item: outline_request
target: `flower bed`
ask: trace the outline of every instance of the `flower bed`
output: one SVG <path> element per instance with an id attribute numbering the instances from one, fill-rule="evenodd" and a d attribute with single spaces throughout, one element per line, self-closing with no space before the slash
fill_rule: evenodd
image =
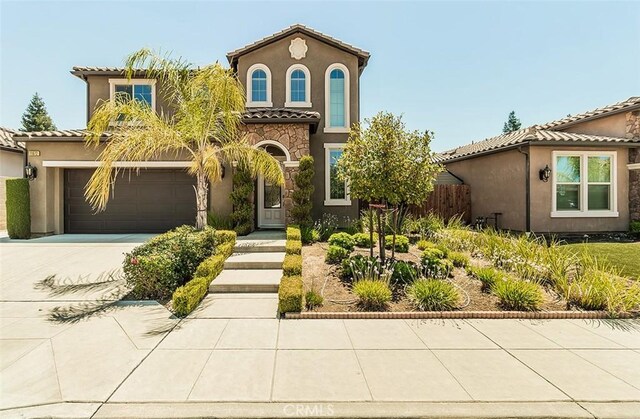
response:
<path id="1" fill-rule="evenodd" d="M 625 316 L 634 315 L 640 308 L 640 286 L 609 267 L 595 261 L 587 254 L 568 253 L 555 243 L 547 243 L 535 237 L 515 236 L 487 231 L 480 233 L 462 228 L 441 228 L 428 234 L 428 240 L 409 245 L 407 253 L 396 253 L 395 261 L 387 264 L 392 273 L 381 275 L 385 267 L 356 267 L 361 277 L 350 273 L 357 258 L 368 261 L 369 249 L 356 247 L 352 252 L 348 250 L 352 243 L 344 234 L 326 243 L 317 243 L 302 248 L 304 289 L 316 291 L 323 299 L 323 304 L 306 310 L 316 313 L 409 312 L 420 312 L 443 309 L 450 312 L 467 313 L 474 317 L 483 312 L 505 313 L 522 312 L 540 313 L 536 317 L 542 318 L 545 313 L 590 312 L 610 315 Z M 380 289 L 380 284 L 355 285 L 363 279 L 372 278 L 385 283 L 389 290 L 388 294 Z M 356 244 L 367 242 L 357 235 L 353 240 Z M 344 248 L 346 252 L 338 252 L 335 247 Z M 411 274 L 412 266 L 418 272 Z"/>

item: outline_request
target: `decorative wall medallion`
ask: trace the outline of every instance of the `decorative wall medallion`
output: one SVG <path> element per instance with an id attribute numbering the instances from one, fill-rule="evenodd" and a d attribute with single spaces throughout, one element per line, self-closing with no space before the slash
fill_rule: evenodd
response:
<path id="1" fill-rule="evenodd" d="M 290 53 L 292 58 L 299 60 L 305 58 L 308 48 L 304 39 L 298 37 L 292 40 L 289 48 Z"/>

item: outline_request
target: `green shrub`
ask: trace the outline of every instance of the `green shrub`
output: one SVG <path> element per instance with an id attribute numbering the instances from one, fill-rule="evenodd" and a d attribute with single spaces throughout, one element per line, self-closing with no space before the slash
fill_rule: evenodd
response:
<path id="1" fill-rule="evenodd" d="M 538 310 L 544 301 L 541 287 L 535 283 L 509 278 L 505 280 L 497 281 L 493 287 L 493 292 L 500 300 L 500 305 L 507 310 L 530 311 Z"/>
<path id="2" fill-rule="evenodd" d="M 237 168 L 233 176 L 233 188 L 230 194 L 230 198 L 233 208 L 230 218 L 233 224 L 234 228 L 238 235 L 247 235 L 253 230 L 254 209 L 254 205 L 251 200 L 254 193 L 254 182 L 249 171 Z"/>
<path id="3" fill-rule="evenodd" d="M 153 238 L 126 254 L 123 264 L 123 269 L 126 281 L 132 290 L 132 294 L 135 298 L 148 299 L 163 299 L 169 297 L 175 289 L 189 281 L 200 264 L 214 252 L 216 240 L 215 231 L 209 226 L 200 232 L 191 226 L 182 226 Z"/>
<path id="4" fill-rule="evenodd" d="M 173 294 L 172 299 L 172 307 L 175 313 L 180 316 L 185 316 L 192 312 L 199 304 L 204 297 L 208 292 L 209 283 L 207 279 L 202 277 L 197 277 L 188 282 L 183 286 L 177 288 Z"/>
<path id="5" fill-rule="evenodd" d="M 307 244 L 309 244 L 317 242 L 320 240 L 320 236 L 319 232 L 312 227 L 301 227 L 301 239 L 302 243 Z"/>
<path id="6" fill-rule="evenodd" d="M 496 283 L 501 280 L 505 279 L 505 274 L 491 267 L 470 268 L 470 272 L 473 277 L 477 279 L 481 282 L 481 290 L 484 292 L 490 292 Z"/>
<path id="7" fill-rule="evenodd" d="M 450 251 L 448 247 L 443 243 L 439 243 L 436 245 L 436 249 L 440 250 L 442 252 L 443 256 L 443 258 L 449 258 Z"/>
<path id="8" fill-rule="evenodd" d="M 640 220 L 630 221 L 630 229 L 629 227 L 630 232 L 635 233 L 640 233 Z"/>
<path id="9" fill-rule="evenodd" d="M 421 240 L 417 242 L 417 246 L 419 250 L 425 250 L 428 248 L 435 248 L 436 246 L 434 243 L 426 240 Z"/>
<path id="10" fill-rule="evenodd" d="M 297 240 L 289 240 L 287 241 L 286 242 L 285 249 L 285 253 L 288 254 L 296 255 L 300 255 L 302 250 L 302 245 L 301 241 Z"/>
<path id="11" fill-rule="evenodd" d="M 218 244 L 213 255 L 204 260 L 197 268 L 193 279 L 175 290 L 172 297 L 172 304 L 174 312 L 178 315 L 185 316 L 193 311 L 208 292 L 210 283 L 220 274 L 224 267 L 224 262 L 233 252 L 235 244 L 236 235 L 235 231 L 230 231 L 220 230 L 215 232 L 215 239 Z"/>
<path id="12" fill-rule="evenodd" d="M 353 235 L 354 243 L 356 247 L 365 248 L 369 248 L 371 245 L 371 241 L 370 234 L 368 233 L 357 233 Z M 378 239 L 378 237 L 377 233 L 373 233 L 373 239 L 374 243 L 376 243 Z"/>
<path id="13" fill-rule="evenodd" d="M 453 264 L 448 260 L 444 259 L 444 255 L 441 250 L 434 248 L 427 248 L 422 252 L 421 261 L 422 273 L 428 278 L 447 278 L 453 269 Z"/>
<path id="14" fill-rule="evenodd" d="M 291 211 L 292 218 L 296 224 L 305 227 L 311 227 L 313 223 L 311 216 L 312 206 L 312 198 L 314 190 L 313 182 L 314 172 L 314 159 L 310 156 L 304 156 L 300 158 L 298 170 L 293 179 L 295 187 L 292 195 L 293 205 Z"/>
<path id="15" fill-rule="evenodd" d="M 363 279 L 355 282 L 353 286 L 352 291 L 358 298 L 359 305 L 366 310 L 381 310 L 385 309 L 387 304 L 391 301 L 392 293 L 388 285 L 385 281 L 372 279 Z"/>
<path id="16" fill-rule="evenodd" d="M 351 279 L 355 276 L 360 277 L 360 278 L 370 276 L 369 273 L 374 270 L 379 272 L 383 270 L 382 264 L 379 258 L 360 255 L 355 255 L 343 260 L 342 259 L 341 268 L 342 277 L 346 279 Z"/>
<path id="17" fill-rule="evenodd" d="M 278 309 L 280 313 L 294 312 L 298 312 L 302 311 L 303 305 L 303 281 L 301 276 L 298 275 L 294 276 L 284 276 L 281 280 L 279 287 L 278 296 L 279 298 Z"/>
<path id="18" fill-rule="evenodd" d="M 391 278 L 394 282 L 406 284 L 411 283 L 417 278 L 419 274 L 419 270 L 415 263 L 411 262 L 401 261 L 396 261 L 393 265 L 393 273 Z"/>
<path id="19" fill-rule="evenodd" d="M 428 311 L 442 311 L 453 310 L 458 306 L 460 298 L 457 290 L 451 282 L 434 279 L 421 279 L 416 281 L 408 288 L 407 293 L 410 299 L 419 310 Z"/>
<path id="20" fill-rule="evenodd" d="M 353 237 L 347 233 L 343 232 L 338 233 L 334 233 L 329 237 L 328 242 L 330 246 L 335 246 L 340 247 L 349 251 L 353 250 L 355 245 L 355 241 Z"/>
<path id="21" fill-rule="evenodd" d="M 300 228 L 296 225 L 292 225 L 294 226 L 288 226 L 286 230 L 286 240 L 290 240 L 299 241 L 301 240 L 301 232 Z"/>
<path id="22" fill-rule="evenodd" d="M 6 221 L 8 234 L 11 239 L 29 239 L 31 235 L 30 195 L 29 188 L 29 179 L 19 178 L 13 179 L 6 179 Z"/>
<path id="23" fill-rule="evenodd" d="M 232 220 L 230 216 L 226 216 L 217 214 L 213 212 L 207 212 L 207 225 L 217 230 L 229 230 L 233 229 L 234 225 Z"/>
<path id="24" fill-rule="evenodd" d="M 231 230 L 216 230 L 215 233 L 216 243 L 219 247 L 220 244 L 232 243 L 235 245 L 237 234 L 235 231 Z M 217 250 L 215 251 L 219 253 Z"/>
<path id="25" fill-rule="evenodd" d="M 324 301 L 324 299 L 322 295 L 315 290 L 311 289 L 305 293 L 305 305 L 308 310 L 311 310 L 322 305 Z"/>
<path id="26" fill-rule="evenodd" d="M 325 261 L 330 264 L 340 264 L 344 260 L 349 257 L 350 252 L 346 249 L 335 245 L 330 245 L 328 249 L 325 257 Z"/>
<path id="27" fill-rule="evenodd" d="M 286 254 L 283 263 L 283 276 L 297 276 L 302 275 L 302 255 L 296 255 Z"/>
<path id="28" fill-rule="evenodd" d="M 409 240 L 406 236 L 402 235 L 396 235 L 395 251 L 401 253 L 407 253 L 409 248 Z M 393 245 L 393 235 L 385 235 L 385 248 L 390 250 Z"/>
<path id="29" fill-rule="evenodd" d="M 463 253 L 459 252 L 450 252 L 448 258 L 453 264 L 456 267 L 462 268 L 466 268 L 470 265 L 470 260 L 468 256 Z"/>

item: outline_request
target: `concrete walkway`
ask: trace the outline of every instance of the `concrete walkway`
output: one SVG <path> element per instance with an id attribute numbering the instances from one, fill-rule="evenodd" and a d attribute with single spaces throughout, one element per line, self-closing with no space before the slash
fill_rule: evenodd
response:
<path id="1" fill-rule="evenodd" d="M 221 305 L 216 293 L 190 316 L 180 321 L 155 302 L 115 302 L 99 295 L 98 288 L 86 293 L 83 287 L 42 286 L 41 281 L 56 272 L 56 279 L 94 281 L 119 267 L 122 253 L 135 245 L 131 243 L 121 244 L 118 252 L 103 243 L 36 246 L 0 244 L 2 297 L 0 303 L 0 417 L 297 417 L 584 417 L 637 417 L 640 410 L 640 323 L 633 321 L 410 320 L 279 320 L 272 317 L 271 294 L 230 294 Z M 244 304 L 247 318 L 232 318 L 224 311 Z"/>

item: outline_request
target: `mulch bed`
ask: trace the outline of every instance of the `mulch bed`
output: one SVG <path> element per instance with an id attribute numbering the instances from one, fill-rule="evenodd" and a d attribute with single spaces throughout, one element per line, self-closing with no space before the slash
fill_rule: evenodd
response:
<path id="1" fill-rule="evenodd" d="M 381 318 L 394 318 L 390 314 L 405 314 L 400 317 L 422 316 L 420 318 L 442 318 L 443 314 L 439 312 L 430 313 L 417 311 L 408 299 L 402 286 L 396 286 L 393 290 L 393 299 L 384 313 L 364 313 L 357 304 L 356 298 L 351 292 L 351 281 L 340 278 L 341 266 L 327 264 L 324 260 L 328 246 L 328 243 L 315 243 L 302 248 L 304 290 L 314 289 L 324 296 L 324 304 L 310 312 L 303 312 L 302 316 L 308 318 L 317 317 L 332 318 L 347 317 L 352 317 L 347 313 L 360 313 L 354 317 Z M 588 313 L 577 310 L 567 310 L 566 302 L 552 290 L 544 289 L 544 302 L 538 315 L 525 312 L 507 312 L 501 309 L 498 298 L 492 294 L 481 292 L 481 282 L 467 275 L 464 269 L 454 268 L 452 281 L 461 291 L 461 306 L 458 310 L 449 312 L 451 316 L 498 318 L 511 315 L 504 313 L 520 313 L 516 317 L 541 315 L 545 313 L 574 313 L 578 315 Z M 415 245 L 411 245 L 409 253 L 396 253 L 396 259 L 419 263 L 421 252 Z M 471 258 L 471 265 L 476 266 L 489 265 L 486 261 L 476 258 Z M 357 248 L 353 254 L 369 255 L 369 250 Z M 336 317 L 331 317 L 330 313 L 336 313 Z"/>

